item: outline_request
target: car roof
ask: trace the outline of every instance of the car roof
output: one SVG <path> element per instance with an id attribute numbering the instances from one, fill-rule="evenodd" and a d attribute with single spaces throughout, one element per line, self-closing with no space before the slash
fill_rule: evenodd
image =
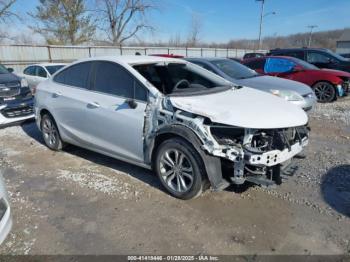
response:
<path id="1" fill-rule="evenodd" d="M 135 55 L 131 56 L 101 56 L 90 58 L 79 60 L 73 63 L 93 61 L 97 61 L 101 60 L 119 63 L 122 64 L 136 65 L 137 64 L 158 63 L 165 62 L 170 63 L 168 62 L 181 63 L 186 63 L 186 61 L 180 59 L 152 56 L 144 56 Z"/>
<path id="2" fill-rule="evenodd" d="M 284 48 L 278 49 L 280 48 L 275 49 L 271 49 L 270 52 L 278 52 L 282 51 L 280 52 L 287 51 L 301 51 L 310 50 L 321 51 L 325 51 L 328 49 L 324 48 L 310 48 L 305 47 L 301 48 Z"/>
<path id="3" fill-rule="evenodd" d="M 68 64 L 66 63 L 38 63 L 40 64 L 35 64 L 29 65 L 26 67 L 33 66 L 45 66 L 43 67 L 50 66 L 57 66 L 62 65 L 64 66 Z"/>
<path id="4" fill-rule="evenodd" d="M 220 60 L 230 60 L 232 59 L 217 57 L 199 57 L 201 58 L 195 57 L 187 57 L 189 58 L 185 58 L 185 60 L 190 61 L 204 61 L 208 62 Z"/>

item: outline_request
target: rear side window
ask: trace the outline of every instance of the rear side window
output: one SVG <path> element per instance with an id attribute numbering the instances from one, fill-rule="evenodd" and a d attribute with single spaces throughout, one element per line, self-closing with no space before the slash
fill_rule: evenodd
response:
<path id="1" fill-rule="evenodd" d="M 96 63 L 95 76 L 95 80 L 93 89 L 96 91 L 117 96 L 128 98 L 134 98 L 143 101 L 147 101 L 147 91 L 126 69 L 119 65 L 115 63 L 109 62 L 105 62 L 101 61 Z"/>
<path id="2" fill-rule="evenodd" d="M 29 75 L 35 75 L 35 67 L 33 66 L 29 66 L 31 67 L 27 67 L 23 72 L 24 74 Z"/>
<path id="3" fill-rule="evenodd" d="M 323 53 L 310 51 L 307 54 L 307 61 L 310 63 L 329 63 L 331 59 L 331 57 Z"/>
<path id="4" fill-rule="evenodd" d="M 246 63 L 245 64 L 245 65 L 254 70 L 259 69 L 263 69 L 265 65 L 266 60 L 264 59 L 258 59 L 260 60 L 256 60 L 250 61 Z"/>
<path id="5" fill-rule="evenodd" d="M 292 71 L 295 65 L 295 63 L 294 62 L 287 59 L 279 58 L 267 58 L 266 61 L 264 68 L 264 72 L 267 73 L 283 73 Z"/>
<path id="6" fill-rule="evenodd" d="M 71 66 L 64 70 L 54 77 L 54 81 L 58 83 L 81 88 L 87 88 L 88 84 L 88 80 L 92 62 L 84 62 Z"/>
<path id="7" fill-rule="evenodd" d="M 37 66 L 36 75 L 40 77 L 46 78 L 47 77 L 47 73 L 44 68 L 43 68 L 39 66 Z"/>

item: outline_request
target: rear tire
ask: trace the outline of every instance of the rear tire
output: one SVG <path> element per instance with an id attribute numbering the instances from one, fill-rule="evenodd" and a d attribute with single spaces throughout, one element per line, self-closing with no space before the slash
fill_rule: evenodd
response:
<path id="1" fill-rule="evenodd" d="M 337 95 L 335 87 L 330 83 L 326 82 L 319 82 L 315 84 L 314 83 L 313 87 L 315 94 L 318 100 L 318 102 L 323 103 L 328 103 L 333 101 L 336 99 L 336 95 Z"/>
<path id="2" fill-rule="evenodd" d="M 154 166 L 159 179 L 167 191 L 174 197 L 185 200 L 191 199 L 199 196 L 204 189 L 206 178 L 202 159 L 199 154 L 191 144 L 182 138 L 172 138 L 163 142 L 157 149 Z"/>
<path id="3" fill-rule="evenodd" d="M 44 140 L 46 145 L 52 150 L 56 151 L 60 151 L 65 145 L 60 136 L 59 131 L 55 122 L 52 116 L 48 114 L 44 114 L 41 119 L 41 123 L 40 124 L 43 137 Z"/>

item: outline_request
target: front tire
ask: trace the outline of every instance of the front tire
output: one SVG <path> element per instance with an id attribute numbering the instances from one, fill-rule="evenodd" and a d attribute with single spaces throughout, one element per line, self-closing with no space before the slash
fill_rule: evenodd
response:
<path id="1" fill-rule="evenodd" d="M 158 147 L 155 159 L 155 170 L 162 184 L 169 193 L 173 196 L 180 199 L 186 200 L 197 197 L 202 193 L 205 183 L 205 173 L 202 160 L 199 154 L 190 143 L 183 139 L 179 138 L 172 138 L 165 141 Z"/>
<path id="2" fill-rule="evenodd" d="M 335 88 L 331 83 L 325 82 L 317 82 L 313 87 L 315 94 L 318 100 L 318 102 L 322 103 L 326 103 L 334 101 L 336 98 L 336 92 Z"/>
<path id="3" fill-rule="evenodd" d="M 55 151 L 59 151 L 64 147 L 64 143 L 61 139 L 57 126 L 54 120 L 51 115 L 47 114 L 44 114 L 41 119 L 41 129 L 43 137 L 45 143 L 50 149 Z"/>

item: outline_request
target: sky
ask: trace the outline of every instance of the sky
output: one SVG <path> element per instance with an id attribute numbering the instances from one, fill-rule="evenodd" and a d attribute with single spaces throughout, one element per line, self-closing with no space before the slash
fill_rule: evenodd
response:
<path id="1" fill-rule="evenodd" d="M 242 38 L 254 39 L 258 38 L 260 9 L 261 4 L 255 0 L 156 0 L 159 6 L 158 10 L 152 11 L 148 16 L 148 20 L 155 29 L 154 33 L 141 35 L 140 37 L 150 41 L 166 41 L 171 37 L 180 35 L 183 40 L 187 37 L 191 21 L 192 14 L 195 14 L 200 20 L 202 25 L 201 27 L 200 40 L 207 42 L 226 42 L 232 39 L 244 39 Z M 318 25 L 315 31 L 319 31 L 335 29 L 341 29 L 350 26 L 349 12 L 350 8 L 350 0 L 265 0 L 265 13 L 276 12 L 276 15 L 269 15 L 265 17 L 263 25 L 263 36 L 284 35 L 308 31 L 307 25 Z M 26 13 L 34 10 L 39 0 L 18 0 L 13 9 L 23 18 Z M 23 24 L 16 24 L 12 30 L 16 30 L 23 28 Z"/>

